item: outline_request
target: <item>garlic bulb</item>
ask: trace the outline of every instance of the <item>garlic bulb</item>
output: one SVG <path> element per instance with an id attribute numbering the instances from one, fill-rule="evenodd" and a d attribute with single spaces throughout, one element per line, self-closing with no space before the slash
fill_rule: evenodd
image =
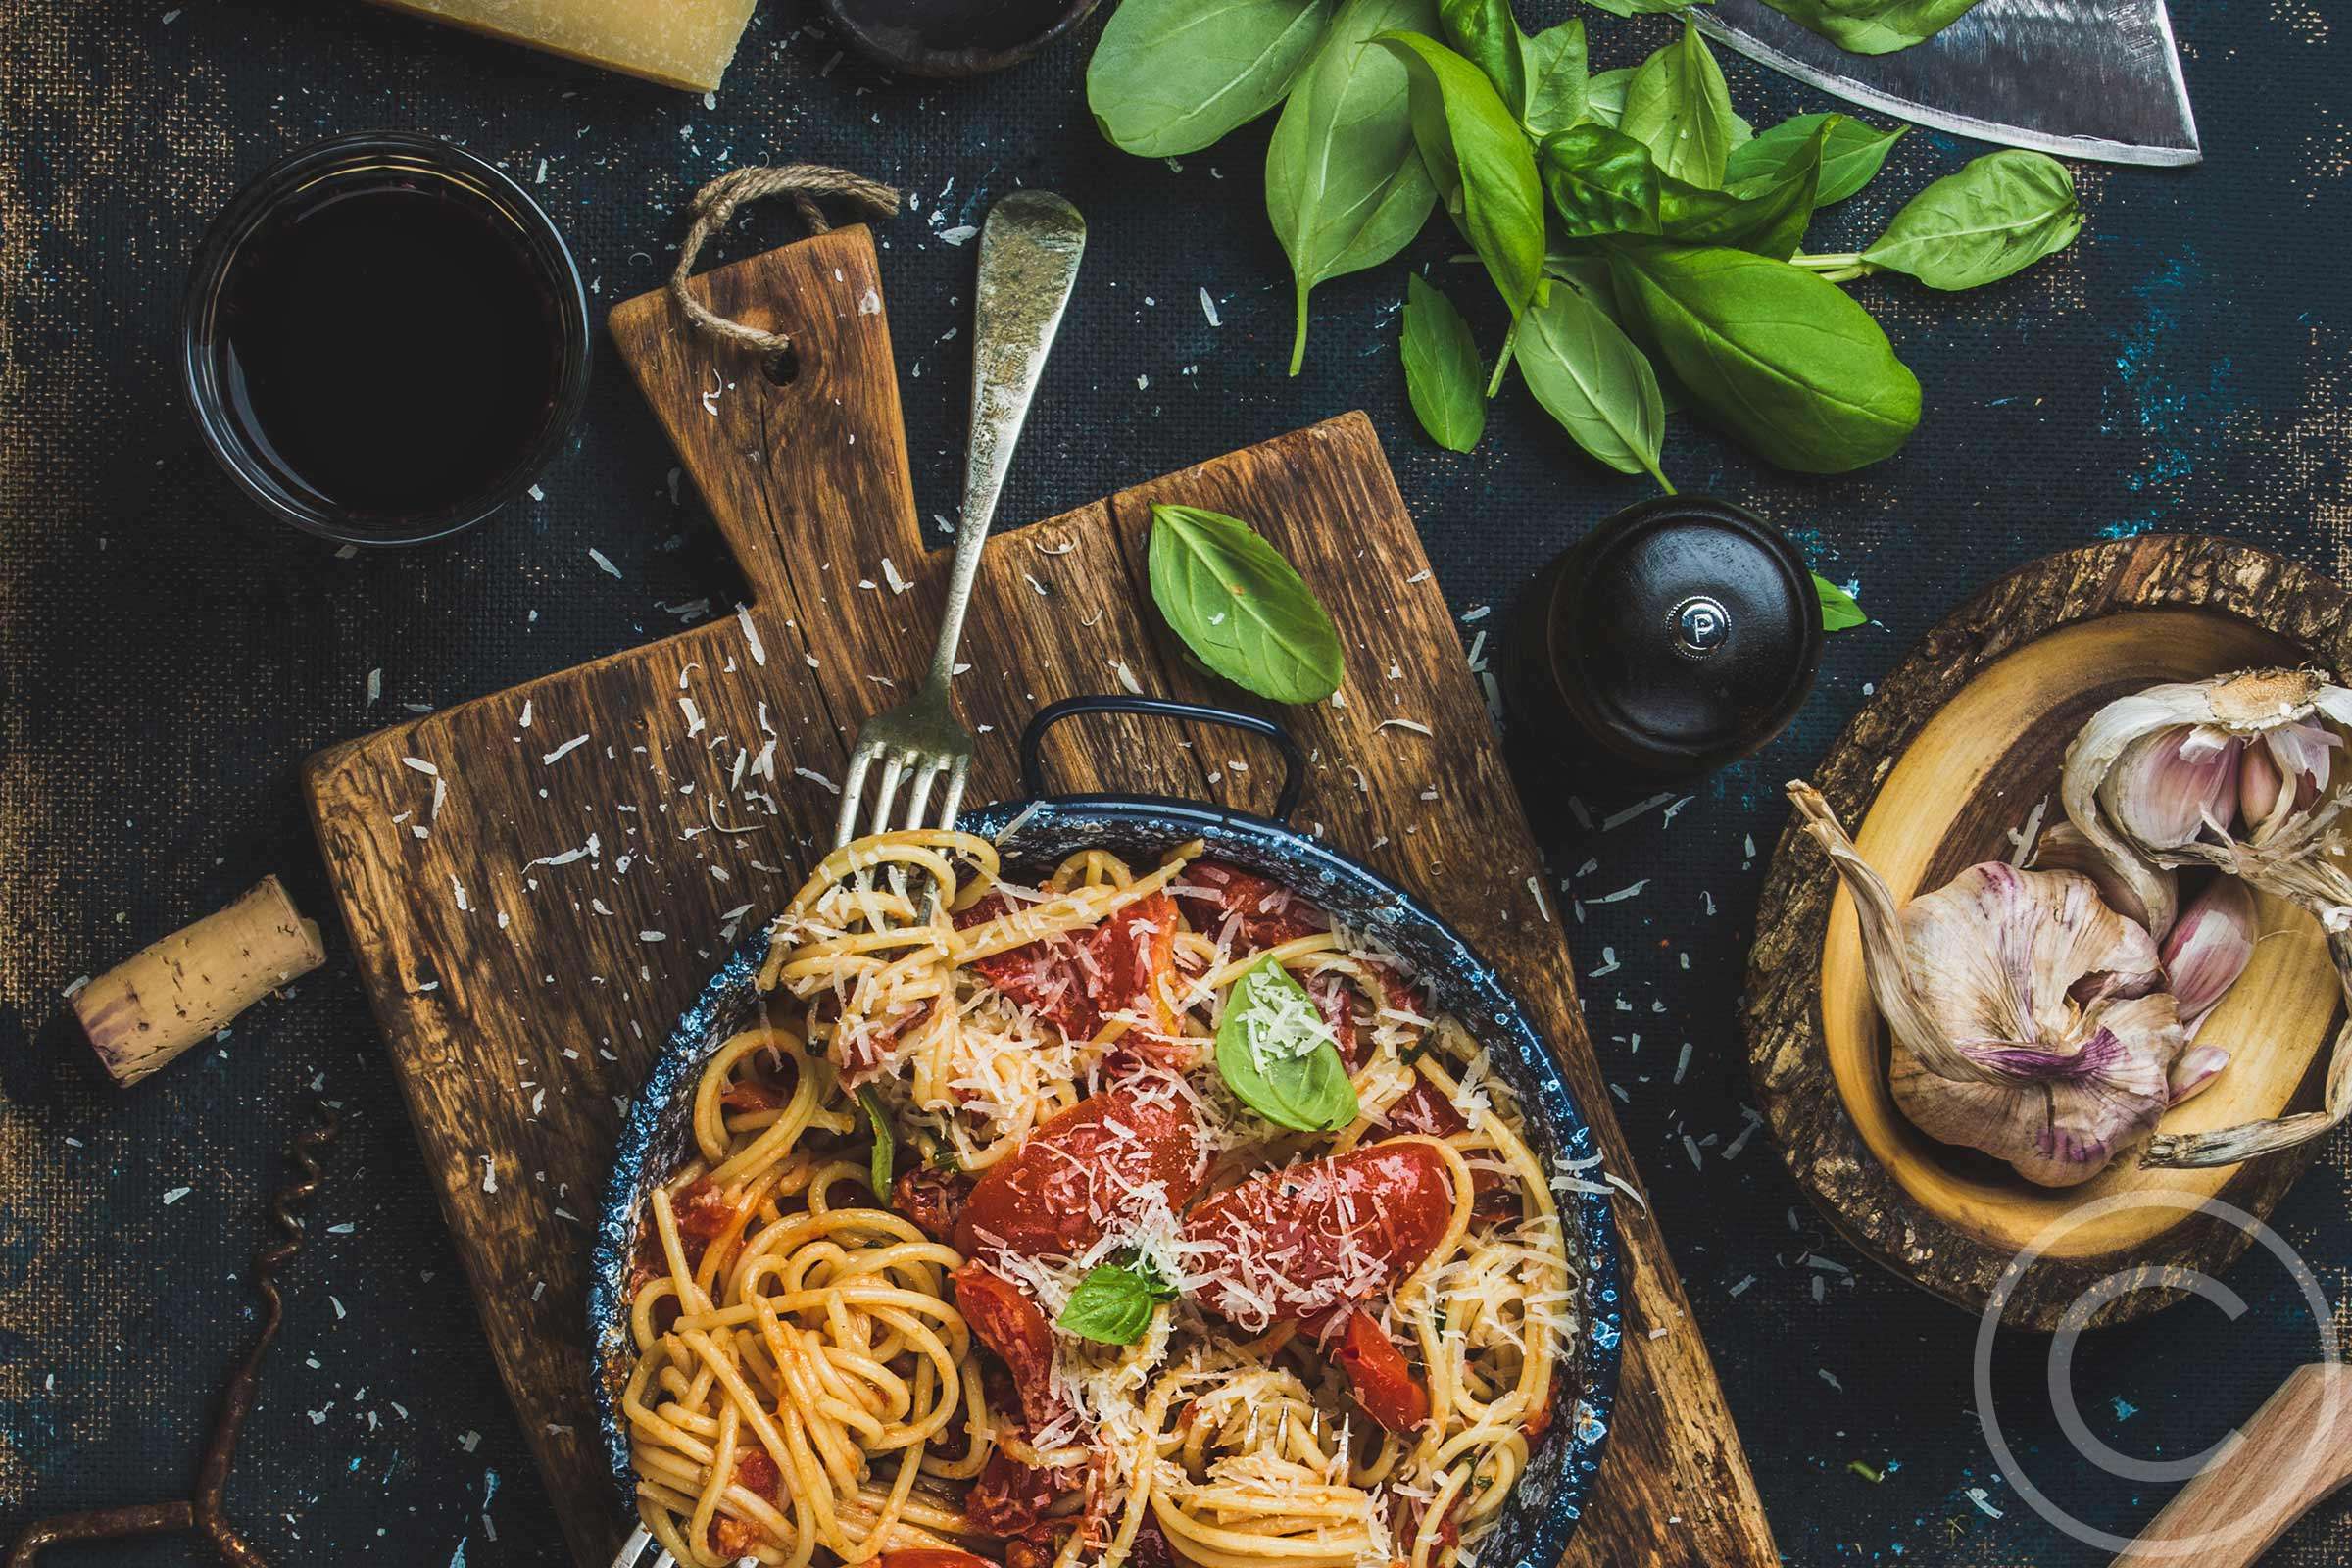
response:
<path id="1" fill-rule="evenodd" d="M 1862 858 L 1819 793 L 1800 780 L 1787 787 L 1806 829 L 1831 857 L 1858 908 L 1870 990 L 1894 1038 L 1889 1087 L 1901 1111 L 1932 1138 L 1991 1152 L 2040 1186 L 2078 1185 L 2148 1138 L 2172 1100 L 2171 1071 L 2188 1043 L 2174 998 L 2165 990 L 2157 946 L 2141 926 L 2105 906 L 2090 879 L 2071 872 L 2021 870 L 1998 860 L 1978 864 L 1899 909 L 1889 887 Z"/>
<path id="2" fill-rule="evenodd" d="M 2330 754 L 2338 739 L 2324 720 L 2352 724 L 2352 693 L 2303 669 L 2242 671 L 2203 682 L 2165 684 L 2117 700 L 2093 715 L 2067 750 L 2060 796 L 2070 821 L 2101 851 L 2149 910 L 2151 933 L 2160 938 L 2169 930 L 2175 907 L 2153 874 L 2162 866 L 2210 865 L 2300 904 L 2335 932 L 2352 928 L 2352 878 L 2328 858 L 2336 819 L 2352 791 L 2325 792 Z M 2254 804 L 2268 808 L 2253 839 L 2233 837 L 2234 812 L 2247 799 L 2250 777 Z M 2265 760 L 2247 769 L 2240 758 L 2257 741 Z"/>
<path id="3" fill-rule="evenodd" d="M 2352 1000 L 2352 878 L 2334 857 L 2344 844 L 2338 820 L 2352 794 L 2333 759 L 2343 740 L 2330 725 L 2352 724 L 2352 692 L 2308 669 L 2272 668 L 2229 673 L 2201 682 L 2167 683 L 2119 699 L 2095 713 L 2068 748 L 2060 795 L 2069 818 L 2150 911 L 2149 929 L 2161 939 L 2170 933 L 2175 907 L 2165 870 L 2206 865 L 2294 903 L 2321 920 L 2344 994 Z M 2232 1163 L 2307 1141 L 2352 1116 L 2352 1023 L 2334 1042 L 2324 1110 L 2152 1141 L 2144 1162 L 2165 1167 L 2202 1167 Z M 2217 801 L 2212 780 L 2228 757 L 2234 786 L 2226 805 Z M 2192 812 L 2202 824 L 2183 837 L 2180 824 Z"/>

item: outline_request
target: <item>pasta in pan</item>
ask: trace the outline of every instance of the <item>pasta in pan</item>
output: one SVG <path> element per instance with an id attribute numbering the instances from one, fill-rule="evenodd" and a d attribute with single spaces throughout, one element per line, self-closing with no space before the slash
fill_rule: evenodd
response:
<path id="1" fill-rule="evenodd" d="M 776 922 L 762 974 L 763 1021 L 724 1041 L 702 1067 L 692 1105 L 693 1157 L 650 1196 L 629 1312 L 638 1356 L 622 1396 L 644 1525 L 681 1563 L 913 1568 L 1449 1568 L 1468 1559 L 1552 1419 L 1553 1380 L 1574 1326 L 1572 1282 L 1548 1174 L 1521 1137 L 1518 1107 L 1464 1030 L 1430 1010 L 1403 964 L 1285 888 L 1183 845 L 1148 870 L 1089 850 L 1032 888 L 1004 881 L 990 841 L 943 830 L 864 838 L 827 857 Z"/>

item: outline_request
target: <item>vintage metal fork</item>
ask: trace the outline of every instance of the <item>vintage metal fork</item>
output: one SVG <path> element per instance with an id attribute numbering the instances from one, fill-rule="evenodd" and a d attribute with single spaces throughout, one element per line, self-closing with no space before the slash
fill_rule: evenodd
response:
<path id="1" fill-rule="evenodd" d="M 987 215 L 980 239 L 969 444 L 963 505 L 937 648 L 924 685 L 910 701 L 868 718 L 860 729 L 842 791 L 834 847 L 857 838 L 865 782 L 875 760 L 883 764 L 863 832 L 878 833 L 891 828 L 894 801 L 904 781 L 910 791 L 898 826 L 921 828 L 933 789 L 946 774 L 946 788 L 935 825 L 953 827 L 963 792 L 974 741 L 954 713 L 949 688 L 977 568 L 1009 463 L 1075 280 L 1085 242 L 1085 221 L 1072 204 L 1053 193 L 1023 190 L 999 201 Z"/>

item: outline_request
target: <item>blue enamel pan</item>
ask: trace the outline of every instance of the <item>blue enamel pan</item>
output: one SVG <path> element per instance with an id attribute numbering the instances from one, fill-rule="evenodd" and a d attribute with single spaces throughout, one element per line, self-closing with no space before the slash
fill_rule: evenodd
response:
<path id="1" fill-rule="evenodd" d="M 1136 863 L 1151 863 L 1167 848 L 1198 837 L 1210 855 L 1278 881 L 1400 954 L 1432 992 L 1437 1007 L 1455 1016 L 1491 1053 L 1494 1072 L 1511 1086 L 1528 1117 L 1525 1136 L 1540 1160 L 1588 1160 L 1599 1152 L 1593 1134 L 1527 1013 L 1487 961 L 1428 907 L 1364 865 L 1288 825 L 1303 786 L 1303 757 L 1290 735 L 1262 717 L 1213 708 L 1138 697 L 1091 697 L 1060 702 L 1038 712 L 1022 738 L 1020 757 L 1028 800 L 966 812 L 957 826 L 992 839 L 1013 826 L 999 848 L 1014 880 L 1034 880 L 1082 848 L 1103 848 Z M 688 1155 L 688 1108 L 698 1069 L 712 1048 L 758 1016 L 755 979 L 767 948 L 763 932 L 749 939 L 714 974 L 657 1058 L 624 1125 L 596 1241 L 588 1304 L 599 1408 L 620 1506 L 633 1511 L 634 1485 L 618 1401 L 633 1357 L 625 1296 L 647 1192 Z M 1484 1563 L 1547 1568 L 1560 1559 L 1581 1516 L 1607 1440 L 1619 1366 L 1623 1315 L 1618 1238 L 1608 1197 L 1571 1192 L 1559 1200 L 1582 1328 L 1556 1388 L 1555 1421 L 1535 1449 L 1496 1529 L 1477 1552 Z M 1272 817 L 1262 817 L 1193 801 L 1132 796 L 1051 794 L 1042 776 L 1041 746 L 1048 729 L 1066 718 L 1100 711 L 1160 715 L 1230 726 L 1266 737 L 1285 757 L 1286 771 Z"/>

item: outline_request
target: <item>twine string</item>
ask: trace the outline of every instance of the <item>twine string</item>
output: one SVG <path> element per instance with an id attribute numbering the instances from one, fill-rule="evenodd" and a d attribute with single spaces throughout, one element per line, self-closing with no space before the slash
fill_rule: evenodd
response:
<path id="1" fill-rule="evenodd" d="M 764 330 L 717 314 L 698 299 L 688 285 L 692 270 L 706 240 L 728 225 L 740 205 L 771 196 L 789 195 L 800 218 L 811 234 L 823 234 L 832 228 L 818 198 L 840 197 L 884 218 L 897 214 L 901 197 L 895 189 L 841 169 L 811 164 L 738 168 L 703 185 L 690 204 L 693 219 L 669 283 L 670 295 L 683 313 L 705 333 L 765 352 L 779 352 L 791 346 L 791 334 Z"/>

